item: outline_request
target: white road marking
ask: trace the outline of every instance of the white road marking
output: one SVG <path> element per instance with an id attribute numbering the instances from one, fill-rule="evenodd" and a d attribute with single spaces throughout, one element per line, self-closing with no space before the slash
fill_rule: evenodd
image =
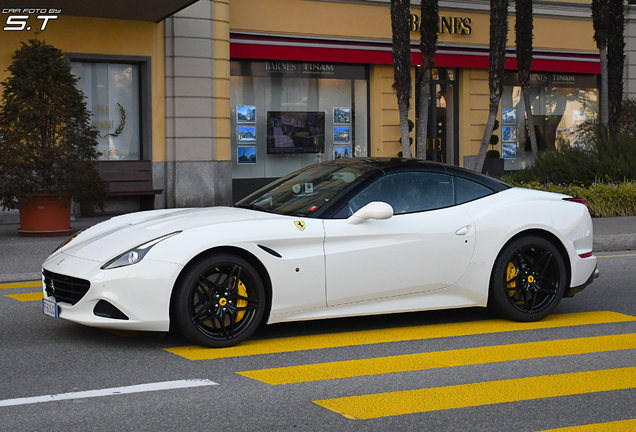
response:
<path id="1" fill-rule="evenodd" d="M 108 396 L 144 392 L 197 387 L 219 385 L 212 381 L 204 379 L 191 379 L 189 380 L 181 380 L 144 384 L 122 387 L 110 388 L 77 392 L 22 398 L 0 400 L 0 407 L 31 404 L 46 402 L 75 399 Z"/>

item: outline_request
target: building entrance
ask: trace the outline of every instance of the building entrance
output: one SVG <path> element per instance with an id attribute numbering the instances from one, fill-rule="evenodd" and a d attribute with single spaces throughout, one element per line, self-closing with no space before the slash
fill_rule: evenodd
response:
<path id="1" fill-rule="evenodd" d="M 458 117 L 459 95 L 456 68 L 435 68 L 432 73 L 431 94 L 429 109 L 429 114 L 427 138 L 427 150 L 426 159 L 455 165 L 459 165 L 459 121 Z M 416 103 L 419 103 L 419 84 L 416 89 Z"/>

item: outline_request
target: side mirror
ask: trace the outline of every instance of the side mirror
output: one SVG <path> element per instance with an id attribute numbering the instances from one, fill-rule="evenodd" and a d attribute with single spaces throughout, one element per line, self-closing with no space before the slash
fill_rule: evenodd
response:
<path id="1" fill-rule="evenodd" d="M 375 201 L 366 205 L 357 211 L 346 220 L 348 224 L 357 225 L 369 219 L 375 219 L 382 220 L 391 218 L 393 215 L 393 210 L 392 206 L 384 202 Z"/>

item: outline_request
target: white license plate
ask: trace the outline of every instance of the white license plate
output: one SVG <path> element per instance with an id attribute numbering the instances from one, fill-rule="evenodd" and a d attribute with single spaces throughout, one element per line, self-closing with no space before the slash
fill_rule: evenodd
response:
<path id="1" fill-rule="evenodd" d="M 42 312 L 47 315 L 56 318 L 58 318 L 58 307 L 56 303 L 52 301 L 46 299 L 42 299 Z"/>

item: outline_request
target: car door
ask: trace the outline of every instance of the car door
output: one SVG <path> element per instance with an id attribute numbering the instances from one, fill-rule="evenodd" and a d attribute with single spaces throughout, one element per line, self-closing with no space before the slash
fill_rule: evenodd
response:
<path id="1" fill-rule="evenodd" d="M 474 247 L 475 233 L 473 221 L 465 211 L 455 205 L 453 177 L 443 173 L 425 172 L 401 172 L 386 175 L 375 181 L 352 199 L 334 219 L 324 220 L 327 299 L 328 306 L 378 299 L 439 289 L 456 283 L 465 272 L 471 260 Z M 349 224 L 345 217 L 373 201 L 388 202 L 393 208 L 394 214 L 390 219 L 382 220 L 370 219 L 357 225 Z"/>

